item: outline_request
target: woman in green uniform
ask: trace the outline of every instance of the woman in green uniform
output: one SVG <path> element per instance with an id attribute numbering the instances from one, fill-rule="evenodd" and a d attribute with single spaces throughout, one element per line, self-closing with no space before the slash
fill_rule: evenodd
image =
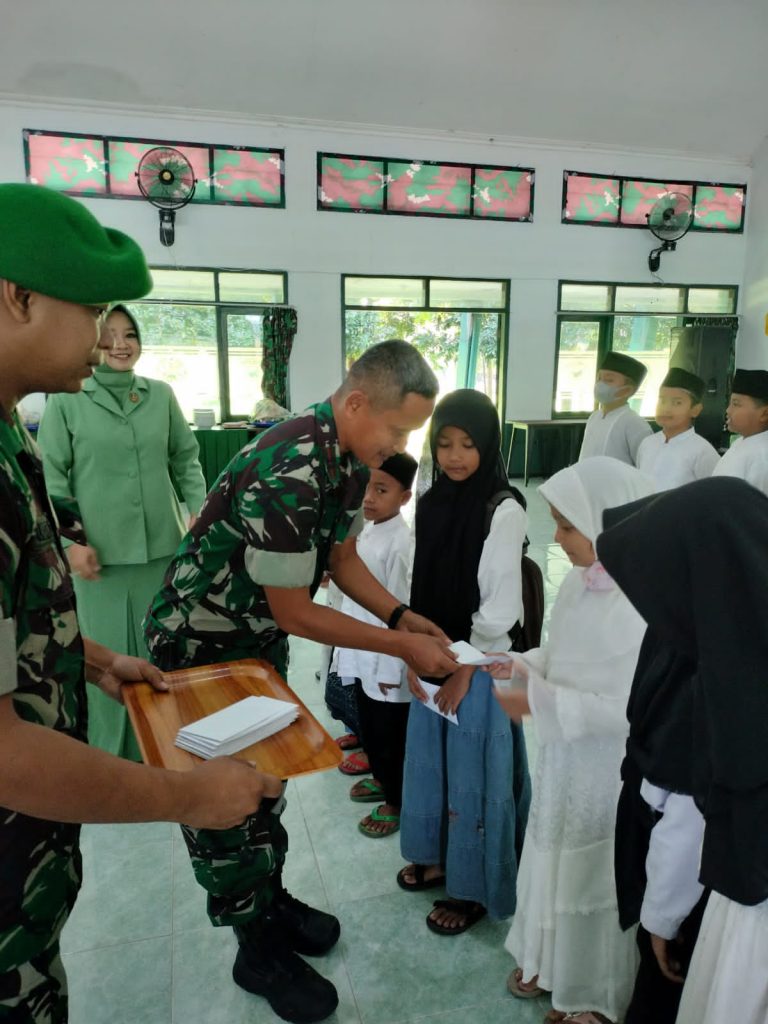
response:
<path id="1" fill-rule="evenodd" d="M 171 477 L 171 470 L 192 518 L 197 516 L 207 491 L 198 459 L 198 445 L 168 383 L 135 375 L 134 367 L 142 351 L 137 321 L 124 306 L 114 306 L 104 324 L 112 345 L 105 350 L 103 362 L 78 394 L 56 394 L 49 397 L 39 431 L 47 486 L 52 495 L 73 496 L 77 499 L 89 545 L 68 545 L 67 554 L 75 579 L 79 621 L 85 634 L 120 653 L 147 656 L 140 627 L 144 614 L 162 582 L 164 572 L 186 529 Z M 139 750 L 124 708 L 89 684 L 89 742 L 109 752 L 140 760 Z"/>

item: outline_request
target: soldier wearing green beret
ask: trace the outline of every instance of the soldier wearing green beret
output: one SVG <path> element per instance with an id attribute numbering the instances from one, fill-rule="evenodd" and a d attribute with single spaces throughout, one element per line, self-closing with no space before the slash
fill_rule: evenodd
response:
<path id="1" fill-rule="evenodd" d="M 76 392 L 98 361 L 99 327 L 110 301 L 140 297 L 150 290 L 151 280 L 139 246 L 120 232 L 103 228 L 81 203 L 36 185 L 2 184 L 0 192 L 0 879 L 0 1020 L 61 1024 L 67 1020 L 66 984 L 59 954 L 59 936 L 80 886 L 79 823 L 169 820 L 209 829 L 227 829 L 257 810 L 263 796 L 278 797 L 281 784 L 244 763 L 223 757 L 189 773 L 168 772 L 119 759 L 87 745 L 86 678 L 119 701 L 122 687 L 140 679 L 165 689 L 162 674 L 144 660 L 120 655 L 79 635 L 71 578 L 59 535 L 83 540 L 75 503 L 47 496 L 38 450 L 22 426 L 15 406 L 29 392 Z"/>

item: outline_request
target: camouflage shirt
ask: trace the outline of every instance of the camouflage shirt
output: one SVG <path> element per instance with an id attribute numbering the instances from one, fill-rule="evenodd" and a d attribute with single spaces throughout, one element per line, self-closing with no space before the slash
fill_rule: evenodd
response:
<path id="1" fill-rule="evenodd" d="M 85 540 L 78 528 L 75 504 L 56 500 L 56 513 L 48 499 L 38 450 L 15 414 L 9 422 L 0 412 L 0 696 L 10 695 L 19 718 L 86 740 L 86 717 L 83 646 L 77 623 L 73 587 L 59 537 L 60 520 L 70 538 Z M 65 918 L 79 887 L 78 827 L 29 817 L 0 807 L 0 974 L 38 955 Z"/>
<path id="2" fill-rule="evenodd" d="M 173 638 L 180 661 L 187 661 L 197 644 L 223 648 L 231 659 L 246 657 L 284 636 L 272 616 L 263 587 L 309 588 L 313 595 L 326 569 L 331 548 L 359 531 L 362 525 L 361 506 L 369 471 L 350 454 L 341 453 L 330 399 L 270 429 L 242 449 L 225 468 L 208 495 L 197 522 L 182 543 L 168 569 L 161 592 L 156 596 L 145 621 L 145 636 L 153 656 Z"/>

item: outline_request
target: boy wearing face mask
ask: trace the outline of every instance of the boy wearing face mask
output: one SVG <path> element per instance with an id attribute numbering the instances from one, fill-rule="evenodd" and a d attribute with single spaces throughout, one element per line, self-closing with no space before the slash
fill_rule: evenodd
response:
<path id="1" fill-rule="evenodd" d="M 646 366 L 634 358 L 618 352 L 608 352 L 600 366 L 595 387 L 595 398 L 599 406 L 588 419 L 578 461 L 592 456 L 603 455 L 615 458 L 629 465 L 636 465 L 637 452 L 642 441 L 652 433 L 649 424 L 628 406 L 629 400 L 636 392 L 647 374 Z"/>

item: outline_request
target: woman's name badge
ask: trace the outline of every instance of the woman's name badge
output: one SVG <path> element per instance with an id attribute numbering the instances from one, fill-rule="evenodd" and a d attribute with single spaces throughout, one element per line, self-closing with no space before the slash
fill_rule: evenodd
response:
<path id="1" fill-rule="evenodd" d="M 137 392 L 131 391 L 128 396 L 130 401 L 133 403 L 137 403 L 139 400 L 139 396 Z"/>

